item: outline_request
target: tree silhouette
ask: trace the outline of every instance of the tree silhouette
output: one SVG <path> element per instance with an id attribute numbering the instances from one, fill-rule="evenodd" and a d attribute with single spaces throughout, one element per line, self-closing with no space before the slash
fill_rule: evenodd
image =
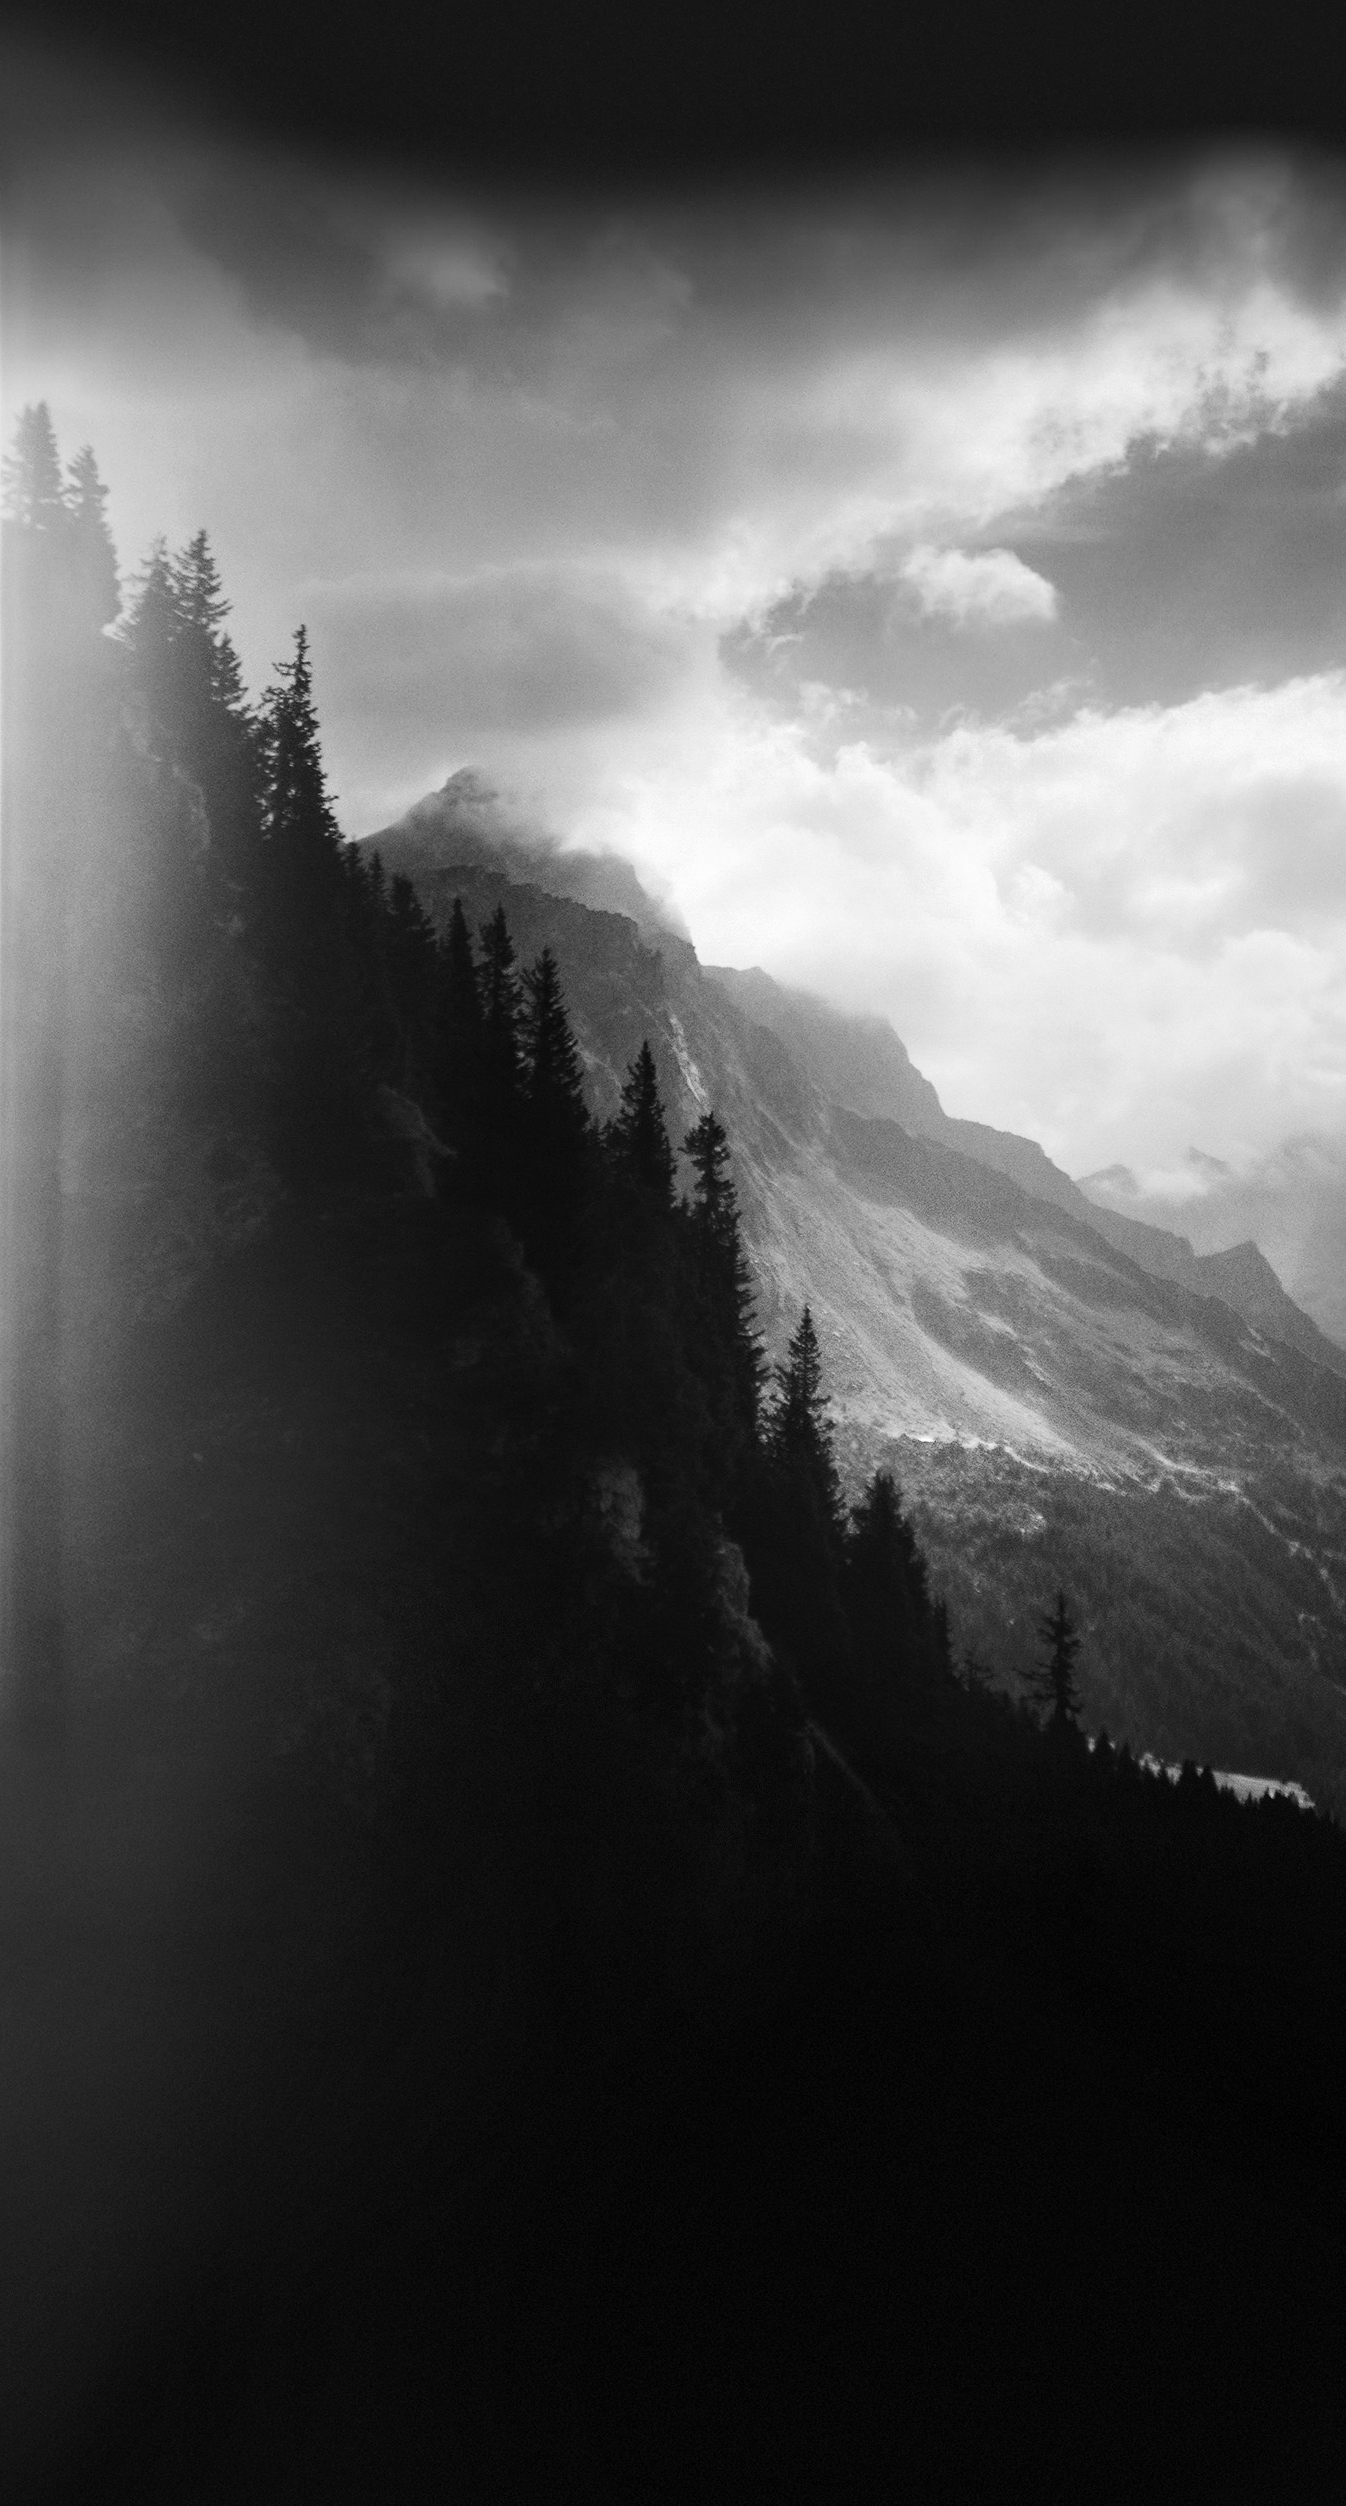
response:
<path id="1" fill-rule="evenodd" d="M 1039 1625 L 1038 1634 L 1046 1649 L 1046 1659 L 1033 1676 L 1034 1693 L 1049 1707 L 1049 1726 L 1057 1731 L 1077 1724 L 1080 1702 L 1073 1675 L 1073 1665 L 1080 1648 L 1080 1639 L 1067 1609 L 1064 1591 L 1058 1591 L 1054 1608 Z"/>
<path id="2" fill-rule="evenodd" d="M 767 1371 L 761 1341 L 755 1326 L 755 1294 L 743 1243 L 727 1135 L 713 1111 L 708 1111 L 686 1136 L 683 1145 L 695 1172 L 691 1210 L 691 1245 L 699 1298 L 698 1325 L 706 1344 L 707 1373 L 722 1396 L 713 1406 L 728 1449 L 723 1453 L 726 1486 L 731 1487 L 758 1435 L 761 1393 Z"/>
<path id="3" fill-rule="evenodd" d="M 347 1169 L 361 1131 L 361 1105 L 370 1084 L 365 1027 L 367 930 L 361 934 L 360 878 L 341 840 L 322 759 L 306 629 L 297 628 L 292 656 L 263 695 L 259 738 L 261 789 L 258 935 L 277 998 L 273 1026 L 277 1156 L 291 1180 L 328 1183 Z"/>
<path id="4" fill-rule="evenodd" d="M 170 582 L 182 656 L 180 679 L 192 726 L 220 713 L 245 720 L 248 710 L 239 661 L 223 622 L 230 612 L 206 531 L 201 530 L 170 563 Z"/>
<path id="5" fill-rule="evenodd" d="M 263 764 L 263 831 L 283 886 L 281 892 L 299 898 L 329 897 L 334 891 L 331 873 L 342 843 L 323 769 L 306 628 L 295 630 L 293 658 L 277 666 L 276 680 L 263 696 L 262 748 Z"/>
<path id="6" fill-rule="evenodd" d="M 481 1010 L 481 1093 L 475 1183 L 487 1204 L 513 1214 L 517 1194 L 519 1135 L 521 1115 L 521 1034 L 523 999 L 514 946 L 501 904 L 481 930 L 477 977 Z"/>
<path id="7" fill-rule="evenodd" d="M 17 422 L 12 447 L 3 464 L 3 517 L 27 532 L 60 530 L 69 518 L 57 444 L 48 406 L 45 401 L 24 408 Z"/>
<path id="8" fill-rule="evenodd" d="M 924 1561 L 902 1509 L 892 1473 L 877 1470 L 851 1512 L 846 1534 L 845 1601 L 861 1661 L 869 1676 L 881 1683 L 908 1682 L 921 1663 L 928 1648 L 931 1620 Z"/>
<path id="9" fill-rule="evenodd" d="M 85 445 L 70 464 L 68 501 L 74 562 L 90 618 L 100 626 L 114 622 L 121 606 L 116 555 L 106 517 L 107 490 L 101 478 L 92 449 Z"/>
<path id="10" fill-rule="evenodd" d="M 607 1145 L 619 1169 L 627 1174 L 644 1196 L 659 1209 L 672 1209 L 674 1164 L 652 1050 L 646 1038 L 630 1068 L 621 1092 L 620 1111 L 607 1128 Z"/>
<path id="11" fill-rule="evenodd" d="M 470 1150 L 480 1116 L 483 1042 L 483 1011 L 469 934 L 460 896 L 455 896 L 447 930 L 440 939 L 438 954 L 438 1095 L 448 1138 L 461 1153 Z"/>
<path id="12" fill-rule="evenodd" d="M 555 956 L 548 945 L 523 978 L 524 1003 L 520 1025 L 524 1097 L 530 1113 L 532 1138 L 541 1151 L 575 1144 L 589 1132 L 590 1120 L 584 1094 L 582 1062 L 565 1007 Z"/>
<path id="13" fill-rule="evenodd" d="M 481 928 L 478 979 L 481 1006 L 484 1068 L 488 1093 L 496 1110 L 517 1095 L 520 1069 L 520 1034 L 523 1000 L 515 952 L 503 906 L 499 904 L 490 920 Z"/>
<path id="14" fill-rule="evenodd" d="M 767 1451 L 781 1473 L 807 1497 L 819 1525 L 839 1544 L 842 1525 L 840 1484 L 836 1466 L 830 1417 L 822 1385 L 822 1358 L 810 1307 L 806 1303 L 788 1348 L 786 1361 L 776 1369 L 777 1400 L 767 1425 Z"/>
<path id="15" fill-rule="evenodd" d="M 523 978 L 524 1005 L 520 1025 L 522 1098 L 521 1125 L 524 1171 L 520 1213 L 526 1245 L 555 1289 L 560 1272 L 571 1269 L 576 1252 L 575 1225 L 594 1170 L 594 1134 L 584 1094 L 582 1062 L 566 1010 L 556 960 L 546 946 Z"/>
<path id="16" fill-rule="evenodd" d="M 434 927 L 422 906 L 410 878 L 396 873 L 388 888 L 386 916 L 386 954 L 396 1033 L 393 1067 L 386 1074 L 397 1087 L 417 1095 L 430 1092 L 436 1060 L 438 1009 L 438 951 Z"/>
<path id="17" fill-rule="evenodd" d="M 844 1553 L 842 1504 L 830 1422 L 822 1386 L 821 1354 L 810 1309 L 806 1304 L 783 1361 L 776 1369 L 776 1398 L 765 1419 L 761 1462 L 746 1508 L 745 1537 L 755 1610 L 772 1641 L 796 1667 L 806 1692 L 824 1707 L 836 1704 L 849 1677 L 851 1639 L 840 1596 Z"/>

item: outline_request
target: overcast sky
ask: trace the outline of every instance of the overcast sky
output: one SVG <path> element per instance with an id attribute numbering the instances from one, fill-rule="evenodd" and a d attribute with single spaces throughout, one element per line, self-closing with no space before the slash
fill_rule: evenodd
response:
<path id="1" fill-rule="evenodd" d="M 1346 1137 L 1346 165 L 1263 147 L 921 174 L 566 196 L 252 142 L 103 81 L 95 101 L 52 72 L 10 129 L 3 303 L 5 413 L 45 396 L 65 451 L 95 445 L 126 572 L 156 533 L 211 531 L 254 689 L 307 622 L 330 773 L 346 830 L 366 833 L 467 765 L 562 838 L 619 849 L 672 898 L 707 961 L 751 964 L 891 1018 L 950 1111 L 1030 1133 L 1076 1174 L 1122 1159 L 1142 1171 L 1202 1149 L 1238 1159 L 1306 1129 Z"/>

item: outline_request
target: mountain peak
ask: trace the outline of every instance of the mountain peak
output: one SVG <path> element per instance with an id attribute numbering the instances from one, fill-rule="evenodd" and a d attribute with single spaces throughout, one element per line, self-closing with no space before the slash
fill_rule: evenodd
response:
<path id="1" fill-rule="evenodd" d="M 362 841 L 381 855 L 387 868 L 422 882 L 442 867 L 468 863 L 592 908 L 627 915 L 647 941 L 689 940 L 688 929 L 669 899 L 652 894 L 629 861 L 615 852 L 566 847 L 556 835 L 535 825 L 475 769 L 464 767 L 451 774 L 439 789 L 413 804 L 400 818 Z"/>

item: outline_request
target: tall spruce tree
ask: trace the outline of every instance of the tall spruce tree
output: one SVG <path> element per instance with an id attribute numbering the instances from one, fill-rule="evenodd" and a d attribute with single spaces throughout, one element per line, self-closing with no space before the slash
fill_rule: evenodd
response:
<path id="1" fill-rule="evenodd" d="M 556 1286 L 560 1273 L 572 1267 L 577 1253 L 576 1225 L 592 1174 L 593 1129 L 584 1093 L 582 1062 L 565 1006 L 556 959 L 546 946 L 523 978 L 524 1004 L 520 1030 L 522 1061 L 522 1141 L 526 1162 L 526 1187 L 522 1212 L 525 1239 L 534 1258 Z"/>
<path id="2" fill-rule="evenodd" d="M 480 956 L 477 970 L 482 1019 L 483 1045 L 487 1088 L 496 1100 L 513 1099 L 518 1092 L 520 1071 L 520 1033 L 523 998 L 515 950 L 502 903 L 480 931 Z"/>
<path id="3" fill-rule="evenodd" d="M 295 630 L 293 658 L 277 666 L 277 678 L 264 693 L 261 739 L 263 766 L 263 833 L 270 852 L 278 898 L 302 913 L 304 906 L 335 897 L 341 841 L 323 766 L 306 627 Z"/>
<path id="4" fill-rule="evenodd" d="M 416 1096 L 431 1093 L 437 1056 L 438 994 L 438 957 L 435 930 L 417 895 L 411 879 L 396 873 L 389 886 L 387 905 L 387 963 L 397 1042 L 395 1066 L 386 1074 L 394 1084 Z"/>
<path id="5" fill-rule="evenodd" d="M 481 929 L 477 977 L 481 1010 L 481 1063 L 480 1114 L 473 1181 L 489 1205 L 515 1215 L 518 1195 L 520 1134 L 522 1115 L 521 1047 L 523 996 L 516 954 L 502 903 Z"/>
<path id="6" fill-rule="evenodd" d="M 607 1143 L 614 1164 L 656 1209 L 671 1211 L 673 1203 L 674 1158 L 668 1134 L 656 1067 L 649 1041 L 644 1039 L 621 1090 L 620 1111 L 607 1128 Z"/>
<path id="7" fill-rule="evenodd" d="M 924 1561 L 903 1510 L 892 1473 L 876 1470 L 850 1514 L 845 1543 L 844 1599 L 860 1665 L 878 1687 L 907 1686 L 926 1663 L 931 1648 L 932 1620 Z"/>
<path id="8" fill-rule="evenodd" d="M 470 936 L 460 896 L 455 896 L 448 925 L 439 942 L 437 965 L 437 1097 L 449 1142 L 462 1154 L 469 1152 L 480 1120 L 484 1027 L 484 1016 Z"/>
<path id="9" fill-rule="evenodd" d="M 726 1494 L 734 1490 L 758 1436 L 761 1393 L 767 1372 L 762 1345 L 756 1329 L 754 1288 L 742 1240 L 740 1216 L 726 1132 L 712 1110 L 703 1115 L 682 1143 L 693 1168 L 690 1238 L 698 1307 L 697 1326 L 703 1345 Z"/>
<path id="10" fill-rule="evenodd" d="M 296 630 L 293 656 L 263 695 L 260 725 L 261 809 L 258 934 L 278 1004 L 274 1028 L 276 1155 L 292 1182 L 324 1189 L 352 1168 L 371 1076 L 362 1011 L 365 1003 L 367 934 L 353 862 L 340 836 L 323 765 L 306 629 Z"/>
<path id="11" fill-rule="evenodd" d="M 775 1400 L 765 1420 L 762 1467 L 748 1504 L 745 1539 L 756 1611 L 773 1642 L 794 1663 L 808 1695 L 830 1709 L 844 1697 L 851 1646 L 841 1598 L 841 1573 L 844 1557 L 842 1503 L 829 1416 L 823 1388 L 821 1354 L 810 1308 L 805 1305 L 783 1363 L 776 1368 Z"/>
<path id="12" fill-rule="evenodd" d="M 131 682 L 141 703 L 141 734 L 151 753 L 162 759 L 170 754 L 178 728 L 175 656 L 179 625 L 175 584 L 166 539 L 158 535 L 134 581 L 119 635 L 129 657 Z"/>
<path id="13" fill-rule="evenodd" d="M 55 433 L 46 401 L 24 407 L 17 421 L 11 448 L 4 458 L 2 492 L 4 517 L 25 533 L 64 532 L 70 516 Z"/>
<path id="14" fill-rule="evenodd" d="M 1052 1610 L 1039 1625 L 1038 1636 L 1045 1649 L 1045 1658 L 1032 1677 L 1034 1692 L 1047 1708 L 1049 1729 L 1059 1733 L 1076 1726 L 1081 1705 L 1074 1678 L 1074 1664 L 1081 1645 L 1076 1626 L 1067 1609 L 1065 1592 L 1060 1590 Z"/>
<path id="15" fill-rule="evenodd" d="M 830 1416 L 822 1385 L 821 1352 L 810 1308 L 806 1303 L 788 1348 L 787 1359 L 776 1369 L 777 1399 L 767 1425 L 767 1449 L 780 1475 L 805 1498 L 828 1541 L 839 1547 L 842 1530 L 842 1505 Z"/>
<path id="16" fill-rule="evenodd" d="M 520 1026 L 524 1096 L 530 1111 L 532 1140 L 544 1154 L 554 1146 L 566 1149 L 586 1137 L 591 1125 L 584 1093 L 582 1062 L 565 1006 L 556 959 L 547 945 L 523 978 L 524 1003 Z"/>
<path id="17" fill-rule="evenodd" d="M 207 534 L 203 529 L 168 563 L 175 632 L 171 675 L 174 743 L 180 762 L 202 789 L 221 876 L 246 916 L 255 907 L 261 866 L 262 758 L 258 725 L 248 701 L 237 654 L 224 625 L 229 610 Z"/>
<path id="18" fill-rule="evenodd" d="M 179 651 L 178 678 L 186 738 L 200 740 L 206 726 L 225 718 L 243 724 L 248 720 L 247 701 L 237 654 L 223 623 L 230 612 L 206 531 L 200 530 L 169 563 Z"/>
<path id="19" fill-rule="evenodd" d="M 107 489 L 101 478 L 92 449 L 86 444 L 71 462 L 67 496 L 74 568 L 89 618 L 100 627 L 113 623 L 121 606 L 116 554 L 106 516 Z"/>

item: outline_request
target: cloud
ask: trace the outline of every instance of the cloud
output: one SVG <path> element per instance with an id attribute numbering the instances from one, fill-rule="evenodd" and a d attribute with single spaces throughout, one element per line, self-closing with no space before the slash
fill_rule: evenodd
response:
<path id="1" fill-rule="evenodd" d="M 1312 821 L 1331 809 L 1346 838 L 1346 681 L 1336 674 L 1275 691 L 1234 690 L 1177 708 L 1093 716 L 1034 732 L 961 725 L 931 740 L 816 739 L 807 721 L 782 718 L 723 674 L 690 672 L 650 720 L 568 739 L 546 758 L 555 819 L 571 840 L 626 852 L 669 887 L 707 959 L 765 967 L 851 1006 L 887 1014 L 952 1111 L 1038 1136 L 1075 1173 L 1112 1162 L 1178 1162 L 1193 1136 L 1221 1157 L 1265 1149 L 1294 1129 L 1346 1134 L 1346 896 L 1337 860 Z M 1269 865 L 1265 793 L 1287 844 L 1303 803 L 1302 852 L 1281 886 Z M 1246 795 L 1254 767 L 1264 793 Z"/>
<path id="2" fill-rule="evenodd" d="M 1080 711 L 1070 720 L 1026 736 L 1003 725 L 957 727 L 927 750 L 922 779 L 967 838 L 1014 875 L 1027 856 L 1052 881 L 1065 922 L 1089 938 L 1124 937 L 1195 966 L 1236 940 L 1276 930 L 1311 944 L 1346 919 L 1346 679 L 1339 670 L 1265 689 L 1218 690 L 1176 706 Z"/>
<path id="3" fill-rule="evenodd" d="M 691 937 L 665 892 L 654 892 L 638 879 L 629 862 L 619 855 L 563 846 L 554 834 L 531 819 L 513 796 L 497 790 L 471 769 L 463 769 L 450 776 L 439 790 L 418 800 L 397 823 L 400 830 L 429 837 L 439 859 L 462 863 L 481 862 L 504 869 L 512 879 L 535 883 L 554 894 L 573 898 L 596 909 L 628 915 L 651 942 L 669 933 L 685 941 Z"/>
<path id="4" fill-rule="evenodd" d="M 58 376 L 73 426 L 96 437 L 114 490 L 113 519 L 137 551 L 179 501 L 248 502 L 253 542 L 301 575 L 549 560 L 617 564 L 643 596 L 729 626 L 789 592 L 918 546 L 940 551 L 941 615 L 952 614 L 955 557 L 984 569 L 968 615 L 996 611 L 978 535 L 1017 502 L 1039 502 L 1075 476 L 1122 462 L 1133 444 L 1224 443 L 1301 402 L 1346 366 L 1346 301 L 1318 228 L 1342 229 L 1338 206 L 1309 175 L 1237 161 L 1069 183 L 1058 176 L 856 185 L 782 195 L 621 203 L 457 195 L 403 178 L 246 148 L 166 125 L 119 152 L 116 132 L 26 167 L 22 213 L 31 316 L 11 305 L 6 388 L 16 398 Z M 269 394 L 269 459 L 244 438 L 233 463 L 211 396 L 232 368 Z M 1059 578 L 1014 537 L 1019 565 Z M 1012 540 L 999 532 L 1004 606 Z M 298 488 L 304 515 L 303 550 L 289 512 Z"/>
<path id="5" fill-rule="evenodd" d="M 454 577 L 320 579 L 303 587 L 303 614 L 313 629 L 316 681 L 325 716 L 341 726 L 330 746 L 350 831 L 361 832 L 405 803 L 456 767 L 504 752 L 514 761 L 577 733 L 605 733 L 620 719 L 637 725 L 670 700 L 697 658 L 697 632 L 643 605 L 618 575 L 519 564 Z"/>
<path id="6" fill-rule="evenodd" d="M 363 832 L 470 765 L 570 842 L 627 854 L 673 891 L 704 954 L 772 969 L 891 1016 L 954 1110 L 1036 1133 L 1073 1168 L 1269 1142 L 1292 1128 L 1346 1127 L 1346 814 L 1334 576 L 1346 345 L 1346 218 L 1331 180 L 1268 155 L 1146 168 L 656 200 L 488 195 L 241 147 L 147 111 L 131 142 L 87 111 L 28 151 L 11 108 L 22 164 L 6 235 L 4 386 L 12 403 L 47 396 L 64 445 L 95 443 L 128 564 L 158 531 L 213 534 L 248 675 L 261 685 L 301 617 L 311 626 L 326 751 L 347 827 Z M 1323 560 L 1284 561 L 1292 511 Z"/>
<path id="7" fill-rule="evenodd" d="M 454 232 L 452 227 L 438 232 L 433 226 L 398 234 L 388 248 L 385 263 L 385 281 L 392 292 L 421 300 L 437 313 L 461 306 L 476 308 L 508 293 L 503 251 Z"/>
<path id="8" fill-rule="evenodd" d="M 950 618 L 958 625 L 1002 626 L 1027 621 L 1050 622 L 1057 614 L 1057 595 L 1053 584 L 1024 564 L 1011 550 L 998 547 L 970 554 L 956 548 L 941 549 L 922 544 L 911 550 L 899 568 L 901 579 L 912 587 L 924 615 Z"/>

